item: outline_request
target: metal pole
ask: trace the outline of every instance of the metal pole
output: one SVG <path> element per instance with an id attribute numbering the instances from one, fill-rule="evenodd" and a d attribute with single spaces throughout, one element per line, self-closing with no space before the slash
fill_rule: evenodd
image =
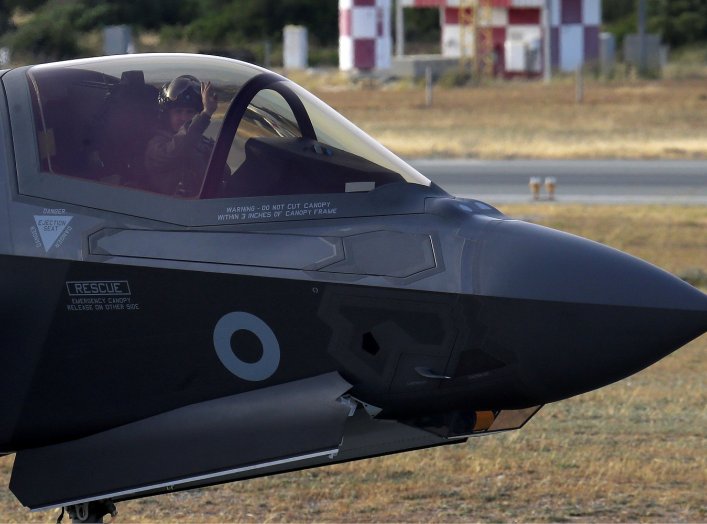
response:
<path id="1" fill-rule="evenodd" d="M 404 0 L 396 0 L 396 57 L 400 58 L 404 56 L 405 39 L 404 26 L 404 11 L 402 1 Z"/>
<path id="2" fill-rule="evenodd" d="M 271 43 L 269 39 L 265 39 L 263 43 L 264 53 L 263 51 L 264 56 L 263 58 L 264 64 L 263 64 L 266 69 L 269 69 L 271 66 Z"/>
<path id="3" fill-rule="evenodd" d="M 646 5 L 645 0 L 638 0 L 638 35 L 639 39 L 638 68 L 639 77 L 645 75 L 646 65 L 645 30 L 646 18 Z"/>
<path id="4" fill-rule="evenodd" d="M 425 70 L 426 88 L 426 107 L 431 107 L 433 103 L 433 78 L 431 66 L 427 66 Z"/>
<path id="5" fill-rule="evenodd" d="M 584 99 L 584 88 L 583 71 L 583 67 L 581 64 L 577 66 L 575 78 L 575 100 L 577 104 L 583 103 Z"/>
<path id="6" fill-rule="evenodd" d="M 543 40 L 543 74 L 545 83 L 550 83 L 552 75 L 551 52 L 551 0 L 545 0 L 545 3 L 543 11 L 543 29 L 544 33 Z"/>

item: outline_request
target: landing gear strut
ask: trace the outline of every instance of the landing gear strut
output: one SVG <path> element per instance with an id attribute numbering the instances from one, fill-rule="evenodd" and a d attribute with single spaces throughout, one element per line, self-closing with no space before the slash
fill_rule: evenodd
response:
<path id="1" fill-rule="evenodd" d="M 107 514 L 113 517 L 117 516 L 117 512 L 115 504 L 109 500 L 98 500 L 74 505 L 63 508 L 61 514 L 57 520 L 57 524 L 61 524 L 65 511 L 67 512 L 73 523 L 103 523 L 103 519 Z"/>

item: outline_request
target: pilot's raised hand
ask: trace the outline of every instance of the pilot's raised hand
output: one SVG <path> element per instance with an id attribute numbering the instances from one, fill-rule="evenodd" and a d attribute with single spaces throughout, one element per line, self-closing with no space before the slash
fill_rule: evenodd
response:
<path id="1" fill-rule="evenodd" d="M 213 115 L 216 110 L 218 106 L 217 96 L 215 91 L 210 81 L 208 82 L 201 82 L 201 92 L 202 100 L 204 108 L 204 112 L 211 116 Z"/>

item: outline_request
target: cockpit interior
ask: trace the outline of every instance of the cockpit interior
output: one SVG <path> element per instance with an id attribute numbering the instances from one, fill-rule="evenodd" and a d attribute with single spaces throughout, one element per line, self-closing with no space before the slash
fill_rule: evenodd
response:
<path id="1" fill-rule="evenodd" d="M 208 56 L 164 55 L 160 59 L 124 56 L 107 59 L 88 59 L 30 67 L 26 73 L 30 95 L 39 167 L 42 173 L 81 179 L 95 183 L 149 192 L 159 192 L 150 179 L 145 157 L 148 143 L 163 123 L 158 98 L 160 88 L 177 76 L 187 74 L 212 83 L 219 105 L 202 137 L 211 152 L 208 167 L 201 177 L 197 190 L 190 194 L 169 194 L 178 198 L 210 199 L 305 194 L 366 192 L 390 183 L 405 182 L 429 186 L 428 180 L 320 100 L 289 80 L 251 65 Z"/>

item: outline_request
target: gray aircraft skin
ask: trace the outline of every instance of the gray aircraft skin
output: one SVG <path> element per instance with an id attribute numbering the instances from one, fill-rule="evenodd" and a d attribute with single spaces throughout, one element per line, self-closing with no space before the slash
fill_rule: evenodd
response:
<path id="1" fill-rule="evenodd" d="M 0 332 L 0 454 L 16 453 L 10 488 L 22 504 L 34 510 L 67 507 L 75 521 L 99 521 L 117 501 L 415 449 L 464 442 L 469 437 L 522 427 L 542 405 L 601 387 L 649 366 L 707 331 L 707 295 L 651 264 L 600 244 L 565 233 L 510 218 L 485 203 L 450 196 L 292 81 L 254 66 L 218 57 L 174 54 L 107 57 L 19 68 L 1 72 L 0 103 L 0 251 L 3 323 Z M 161 193 L 151 185 L 143 155 L 161 118 L 158 90 L 183 74 L 212 82 L 220 104 L 198 144 L 210 153 L 208 168 L 197 189 Z"/>

